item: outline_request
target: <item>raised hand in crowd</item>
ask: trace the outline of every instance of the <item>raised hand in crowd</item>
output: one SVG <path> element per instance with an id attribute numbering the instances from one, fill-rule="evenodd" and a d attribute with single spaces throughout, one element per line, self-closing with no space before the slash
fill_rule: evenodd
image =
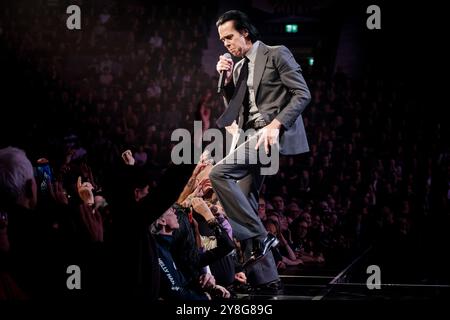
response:
<path id="1" fill-rule="evenodd" d="M 86 182 L 82 183 L 82 179 L 80 175 L 77 181 L 77 188 L 78 194 L 83 203 L 89 206 L 91 206 L 95 204 L 94 200 L 93 189 L 94 189 L 91 183 L 90 182 Z"/>
<path id="2" fill-rule="evenodd" d="M 135 164 L 135 160 L 131 151 L 131 150 L 127 149 L 129 150 L 124 151 L 121 156 L 125 164 L 128 165 L 133 166 Z"/>
<path id="3" fill-rule="evenodd" d="M 198 188 L 198 182 L 197 177 L 200 172 L 207 166 L 207 163 L 199 162 L 195 168 L 190 178 L 176 202 L 180 204 L 185 207 L 186 207 L 190 206 L 190 202 L 191 198 L 187 203 L 186 201 L 188 197 L 194 193 L 198 193 L 196 191 Z"/>
<path id="4" fill-rule="evenodd" d="M 103 196 L 97 195 L 94 198 L 95 209 L 97 209 L 105 207 L 107 204 L 106 200 Z"/>
<path id="5" fill-rule="evenodd" d="M 202 215 L 205 220 L 208 221 L 215 218 L 208 206 L 206 202 L 201 198 L 197 197 L 194 197 L 191 202 L 191 204 L 194 210 L 201 215 Z"/>
<path id="6" fill-rule="evenodd" d="M 98 242 L 103 242 L 103 221 L 101 215 L 95 206 L 95 202 L 93 192 L 93 185 L 89 182 L 83 182 L 80 176 L 77 181 L 77 188 L 78 194 L 83 203 L 79 207 L 79 211 L 81 219 L 89 234 L 91 241 Z"/>

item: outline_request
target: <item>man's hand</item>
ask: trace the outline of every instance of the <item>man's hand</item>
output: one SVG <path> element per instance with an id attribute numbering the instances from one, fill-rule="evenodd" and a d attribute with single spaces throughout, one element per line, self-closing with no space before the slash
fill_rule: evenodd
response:
<path id="1" fill-rule="evenodd" d="M 193 197 L 191 204 L 194 210 L 198 213 L 202 215 L 206 221 L 207 221 L 214 218 L 214 216 L 209 208 L 207 204 L 202 198 L 196 197 L 194 199 Z"/>
<path id="2" fill-rule="evenodd" d="M 274 119 L 271 123 L 262 129 L 261 134 L 255 147 L 256 151 L 262 143 L 263 144 L 264 144 L 265 153 L 268 154 L 271 146 L 277 143 L 278 143 L 279 132 L 281 127 L 281 123 L 276 119 Z"/>
<path id="3" fill-rule="evenodd" d="M 209 175 L 213 167 L 213 165 L 211 164 L 206 164 L 196 177 L 196 183 L 199 184 L 203 183 L 206 179 L 209 179 Z"/>
<path id="4" fill-rule="evenodd" d="M 225 128 L 228 133 L 234 136 L 235 135 L 238 133 L 239 129 L 238 125 L 237 125 L 236 121 L 232 121 L 234 122 L 229 126 L 226 126 Z"/>
<path id="5" fill-rule="evenodd" d="M 226 71 L 225 85 L 226 85 L 230 82 L 232 78 L 232 74 L 233 66 L 234 64 L 232 59 L 226 58 L 222 55 L 219 58 L 219 60 L 216 66 L 216 69 L 218 73 L 221 73 L 221 71 Z"/>
<path id="6" fill-rule="evenodd" d="M 93 187 L 91 183 L 87 182 L 82 183 L 82 181 L 81 176 L 79 176 L 77 182 L 77 190 L 80 198 L 83 202 L 83 203 L 88 205 L 90 206 L 94 204 L 94 202 Z"/>
<path id="7" fill-rule="evenodd" d="M 231 297 L 231 295 L 229 291 L 225 288 L 224 287 L 219 285 L 215 285 L 212 289 L 212 292 L 213 296 L 221 298 L 223 298 L 227 299 Z"/>
<path id="8" fill-rule="evenodd" d="M 97 196 L 94 197 L 95 209 L 97 209 L 105 206 L 106 204 L 106 199 L 102 196 L 97 195 Z"/>
<path id="9" fill-rule="evenodd" d="M 247 283 L 247 278 L 244 272 L 239 272 L 235 274 L 235 280 L 237 280 L 239 282 L 244 284 Z"/>
<path id="10" fill-rule="evenodd" d="M 131 150 L 127 150 L 123 152 L 121 156 L 126 165 L 131 165 L 132 167 L 135 163 L 135 160 L 132 154 Z"/>
<path id="11" fill-rule="evenodd" d="M 213 275 L 209 273 L 206 273 L 201 275 L 199 280 L 200 284 L 200 286 L 204 289 L 208 289 L 215 288 L 213 287 L 217 284 Z"/>

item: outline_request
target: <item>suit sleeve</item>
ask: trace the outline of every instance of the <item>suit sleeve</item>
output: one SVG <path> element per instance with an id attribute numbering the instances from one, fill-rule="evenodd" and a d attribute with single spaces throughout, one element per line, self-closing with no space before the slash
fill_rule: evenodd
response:
<path id="1" fill-rule="evenodd" d="M 282 84 L 287 88 L 291 96 L 291 97 L 287 105 L 283 109 L 283 105 L 280 112 L 276 117 L 281 123 L 285 129 L 290 128 L 303 111 L 310 101 L 311 97 L 310 92 L 301 72 L 301 68 L 289 50 L 285 46 L 281 46 L 278 50 L 274 57 L 274 62 L 279 73 Z"/>
<path id="2" fill-rule="evenodd" d="M 226 230 L 222 226 L 217 223 L 214 223 L 209 226 L 214 230 L 215 236 L 217 240 L 217 247 L 200 254 L 199 257 L 199 265 L 202 267 L 206 266 L 214 262 L 223 257 L 229 253 L 234 249 L 234 242 L 230 238 Z"/>

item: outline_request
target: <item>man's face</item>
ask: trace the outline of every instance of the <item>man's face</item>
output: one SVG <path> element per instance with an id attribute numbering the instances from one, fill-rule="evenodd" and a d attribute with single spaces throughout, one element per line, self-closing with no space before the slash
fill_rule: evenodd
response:
<path id="1" fill-rule="evenodd" d="M 302 216 L 304 220 L 307 224 L 308 226 L 312 224 L 312 219 L 310 214 L 308 213 L 304 213 Z"/>
<path id="2" fill-rule="evenodd" d="M 297 227 L 297 232 L 300 238 L 305 238 L 307 234 L 308 228 L 308 224 L 304 221 L 300 223 L 299 223 Z"/>
<path id="3" fill-rule="evenodd" d="M 267 232 L 273 234 L 271 235 L 277 236 L 277 234 L 278 234 L 276 225 L 273 223 L 269 222 L 266 226 L 266 228 Z"/>
<path id="4" fill-rule="evenodd" d="M 143 188 L 136 188 L 135 191 L 135 201 L 138 202 L 144 198 L 144 197 L 148 195 L 149 191 L 149 186 L 147 185 Z"/>
<path id="5" fill-rule="evenodd" d="M 275 196 L 272 201 L 275 208 L 279 213 L 282 213 L 284 210 L 284 199 L 279 196 Z"/>
<path id="6" fill-rule="evenodd" d="M 243 57 L 249 49 L 249 45 L 245 39 L 248 35 L 247 30 L 240 33 L 235 29 L 234 25 L 234 21 L 228 21 L 218 27 L 218 31 L 220 39 L 224 44 L 228 51 L 234 56 L 239 57 Z"/>
<path id="7" fill-rule="evenodd" d="M 174 230 L 179 228 L 179 224 L 177 216 L 174 208 L 170 207 L 162 216 L 163 222 L 166 226 L 167 227 L 171 229 L 169 230 Z"/>
<path id="8" fill-rule="evenodd" d="M 266 205 L 265 200 L 260 198 L 259 200 L 258 213 L 259 217 L 263 220 L 267 219 L 266 218 Z"/>

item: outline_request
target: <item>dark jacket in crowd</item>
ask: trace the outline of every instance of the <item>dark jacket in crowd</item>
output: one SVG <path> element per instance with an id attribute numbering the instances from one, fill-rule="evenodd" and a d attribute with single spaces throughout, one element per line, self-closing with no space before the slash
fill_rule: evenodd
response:
<path id="1" fill-rule="evenodd" d="M 170 248 L 173 241 L 173 237 L 168 235 L 161 235 L 157 234 L 155 238 L 157 242 L 160 269 L 161 273 L 161 296 L 163 299 L 174 300 L 208 300 L 207 296 L 203 293 L 195 291 L 189 288 L 186 280 L 182 273 L 178 270 L 171 253 Z"/>

